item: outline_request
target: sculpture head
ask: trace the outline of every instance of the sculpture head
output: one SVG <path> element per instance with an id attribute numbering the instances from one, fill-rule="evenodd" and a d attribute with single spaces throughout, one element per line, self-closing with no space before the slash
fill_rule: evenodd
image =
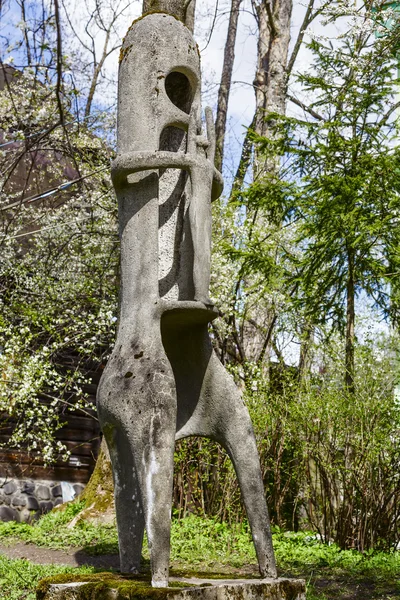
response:
<path id="1" fill-rule="evenodd" d="M 171 127 L 187 131 L 190 113 L 195 114 L 199 127 L 201 122 L 200 117 L 200 60 L 197 46 L 189 30 L 176 17 L 163 13 L 150 13 L 134 22 L 126 35 L 121 51 L 119 83 L 118 130 L 118 152 L 141 151 L 155 151 L 163 148 L 164 131 Z"/>

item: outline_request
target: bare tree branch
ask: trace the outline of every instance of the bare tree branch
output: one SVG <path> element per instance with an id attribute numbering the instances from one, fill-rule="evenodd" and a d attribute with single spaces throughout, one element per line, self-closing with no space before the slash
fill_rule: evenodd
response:
<path id="1" fill-rule="evenodd" d="M 308 113 L 316 119 L 320 121 L 325 121 L 324 117 L 323 117 L 318 113 L 311 108 L 306 105 L 301 101 L 294 97 L 289 94 L 287 94 L 287 99 L 301 108 L 306 112 Z"/>
<path id="2" fill-rule="evenodd" d="M 286 69 L 288 77 L 292 71 L 294 64 L 296 60 L 302 43 L 304 38 L 305 32 L 312 19 L 312 13 L 315 1 L 316 0 L 310 0 L 301 26 L 290 58 Z"/>
<path id="3" fill-rule="evenodd" d="M 55 13 L 55 17 L 57 37 L 56 50 L 57 48 L 56 65 L 57 69 L 56 94 L 57 104 L 59 112 L 60 120 L 61 124 L 64 125 L 65 121 L 64 111 L 61 97 L 62 79 L 62 40 L 61 25 L 59 7 L 58 0 L 54 0 Z"/>
<path id="4" fill-rule="evenodd" d="M 286 69 L 288 78 L 291 73 L 293 69 L 296 60 L 307 29 L 310 24 L 323 10 L 328 3 L 329 2 L 325 2 L 319 9 L 314 12 L 313 11 L 315 0 L 309 0 L 309 2 L 304 19 L 300 28 L 299 33 Z"/>

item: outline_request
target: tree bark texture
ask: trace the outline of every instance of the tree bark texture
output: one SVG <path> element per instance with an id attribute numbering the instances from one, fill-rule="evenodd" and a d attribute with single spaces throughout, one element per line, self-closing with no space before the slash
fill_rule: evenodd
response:
<path id="1" fill-rule="evenodd" d="M 354 356 L 355 334 L 355 283 L 354 260 L 354 251 L 351 249 L 348 250 L 348 270 L 347 293 L 346 326 L 345 366 L 345 383 L 347 391 L 351 394 L 354 394 L 355 390 L 354 375 Z"/>
<path id="2" fill-rule="evenodd" d="M 224 59 L 218 97 L 217 111 L 215 127 L 217 144 L 216 145 L 216 152 L 215 163 L 218 170 L 222 170 L 224 150 L 224 142 L 226 130 L 227 113 L 229 97 L 231 86 L 233 68 L 235 56 L 235 46 L 237 34 L 239 11 L 242 0 L 232 0 L 227 36 L 224 52 Z"/>
<path id="3" fill-rule="evenodd" d="M 256 72 L 254 82 L 256 105 L 255 130 L 257 134 L 267 137 L 273 135 L 271 124 L 266 123 L 266 118 L 269 113 L 277 113 L 283 116 L 286 112 L 287 72 L 288 51 L 290 40 L 290 26 L 293 4 L 293 0 L 261 0 L 255 7 L 259 29 Z M 261 171 L 275 172 L 278 168 L 277 159 L 267 160 L 256 153 L 254 163 L 254 177 L 256 178 Z"/>
<path id="4" fill-rule="evenodd" d="M 195 10 L 196 0 L 143 0 L 143 14 L 152 11 L 158 11 L 170 14 L 176 17 L 180 20 L 193 32 L 194 28 Z"/>

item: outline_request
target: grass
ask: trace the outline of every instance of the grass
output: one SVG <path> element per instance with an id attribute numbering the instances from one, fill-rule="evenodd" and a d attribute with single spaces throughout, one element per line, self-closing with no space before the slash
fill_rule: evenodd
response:
<path id="1" fill-rule="evenodd" d="M 75 573 L 78 571 L 83 574 L 88 573 L 93 573 L 94 569 L 90 567 L 80 567 L 79 569 L 58 565 L 38 565 L 24 559 L 16 559 L 12 560 L 0 555 L 0 591 L 2 600 L 36 600 L 35 589 L 40 579 L 64 573 Z"/>
<path id="2" fill-rule="evenodd" d="M 303 532 L 297 533 L 275 530 L 274 535 L 274 546 L 280 574 L 305 578 L 308 583 L 307 600 L 363 600 L 367 598 L 379 598 L 383 600 L 400 599 L 400 552 L 387 553 L 379 552 L 360 553 L 355 551 L 343 551 L 334 544 L 328 546 L 320 543 L 315 535 Z M 231 527 L 214 520 L 191 516 L 181 520 L 173 520 L 171 538 L 171 561 L 176 570 L 188 572 L 215 572 L 256 574 L 256 558 L 247 523 Z M 94 525 L 80 520 L 73 528 L 68 527 L 71 520 L 83 508 L 81 503 L 72 503 L 63 511 L 57 511 L 44 516 L 34 526 L 14 522 L 0 523 L 0 541 L 4 544 L 11 544 L 17 540 L 55 549 L 70 547 L 79 547 L 92 554 L 114 553 L 118 552 L 116 531 L 113 525 Z M 34 600 L 33 591 L 39 578 L 65 572 L 84 573 L 94 572 L 94 569 L 35 565 L 24 560 L 12 560 L 0 556 L 0 587 L 4 600 Z M 148 552 L 145 545 L 144 557 L 148 559 Z"/>

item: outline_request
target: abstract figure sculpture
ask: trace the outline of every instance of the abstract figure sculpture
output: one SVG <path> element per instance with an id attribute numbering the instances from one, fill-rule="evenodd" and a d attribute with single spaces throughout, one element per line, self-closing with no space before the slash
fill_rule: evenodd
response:
<path id="1" fill-rule="evenodd" d="M 152 584 L 158 587 L 168 585 L 174 441 L 192 435 L 208 437 L 220 443 L 232 459 L 241 487 L 262 576 L 276 576 L 269 521 L 255 440 L 248 412 L 234 383 L 213 352 L 208 333 L 208 323 L 218 316 L 208 297 L 211 241 L 211 201 L 222 192 L 222 177 L 214 168 L 215 138 L 211 110 L 206 110 L 207 137 L 202 134 L 200 98 L 200 64 L 197 47 L 189 30 L 173 16 L 162 13 L 150 13 L 134 22 L 123 43 L 119 76 L 118 153 L 112 167 L 112 176 L 118 199 L 121 248 L 121 287 L 119 328 L 115 348 L 102 377 L 98 392 L 98 413 L 112 461 L 120 552 L 121 571 L 133 573 L 139 571 L 144 528 L 147 532 L 151 560 Z"/>

